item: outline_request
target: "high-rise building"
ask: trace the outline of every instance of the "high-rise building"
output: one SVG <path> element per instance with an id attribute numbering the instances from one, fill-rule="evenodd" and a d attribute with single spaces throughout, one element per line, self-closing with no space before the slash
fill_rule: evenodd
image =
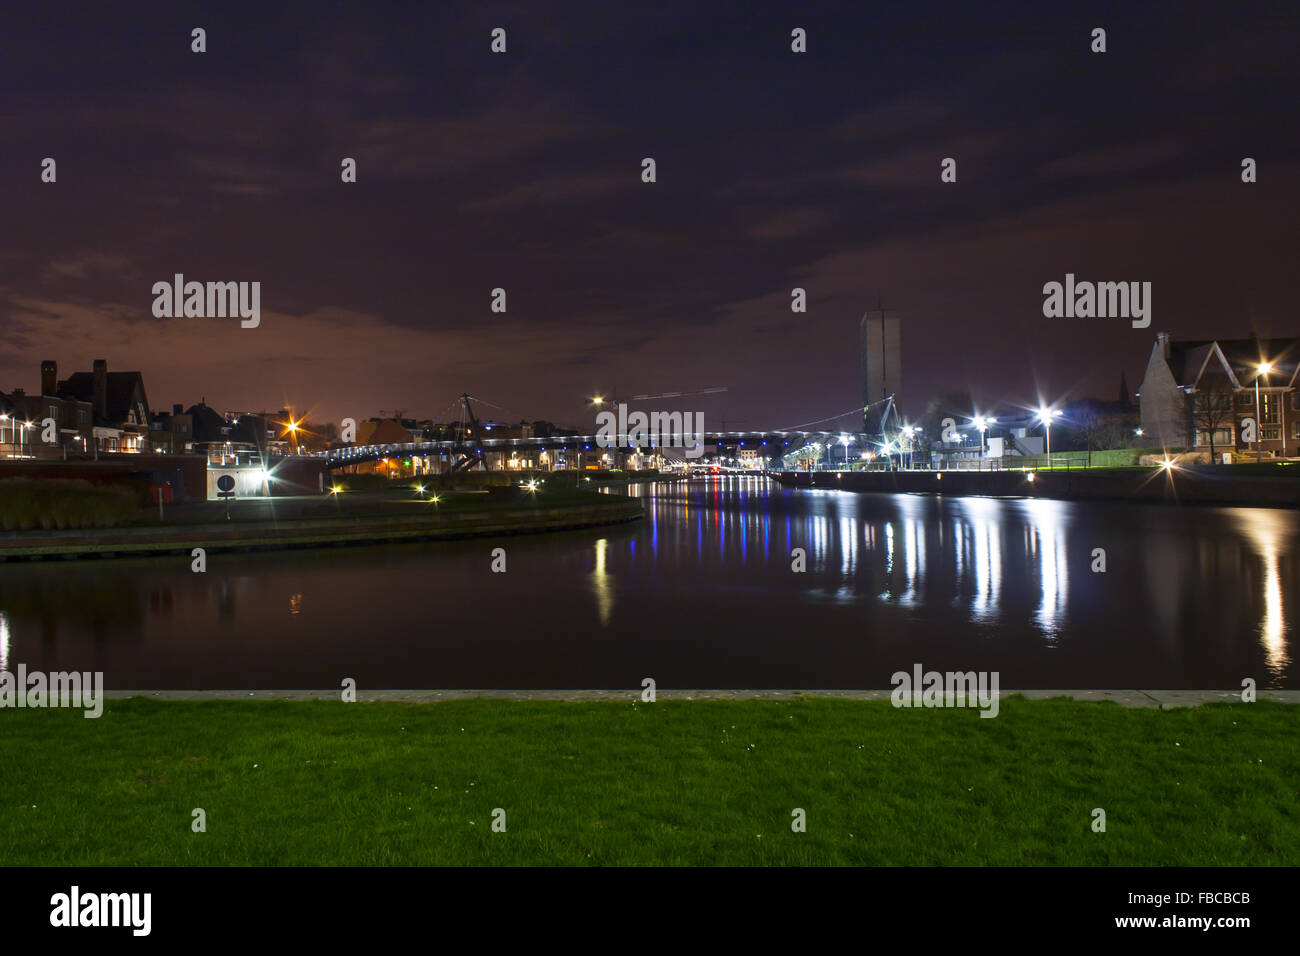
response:
<path id="1" fill-rule="evenodd" d="M 885 399 L 892 395 L 896 403 L 900 400 L 901 380 L 901 320 L 896 312 L 881 310 L 867 312 L 860 321 L 860 356 L 863 406 L 868 406 L 864 412 L 864 431 L 871 433 L 879 432 L 882 418 L 889 406 Z"/>

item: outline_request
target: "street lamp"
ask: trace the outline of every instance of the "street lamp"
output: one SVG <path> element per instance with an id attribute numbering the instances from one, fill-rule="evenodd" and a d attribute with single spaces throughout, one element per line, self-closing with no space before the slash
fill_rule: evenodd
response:
<path id="1" fill-rule="evenodd" d="M 1256 367 L 1258 373 L 1255 382 L 1255 408 L 1256 412 L 1255 421 L 1256 427 L 1257 463 L 1262 461 L 1262 426 L 1260 406 L 1259 379 L 1271 371 L 1271 363 L 1262 363 Z"/>
<path id="2" fill-rule="evenodd" d="M 1050 429 L 1053 419 L 1061 415 L 1061 412 L 1057 409 L 1049 409 L 1044 407 L 1040 407 L 1037 413 L 1039 420 L 1045 427 L 1046 441 L 1046 452 L 1048 459 L 1049 469 L 1053 468 L 1050 449 Z"/>
<path id="3" fill-rule="evenodd" d="M 908 439 L 906 451 L 907 457 L 907 466 L 909 470 L 913 467 L 913 460 L 914 446 L 916 435 L 922 431 L 921 426 L 915 426 L 905 425 L 900 431 L 907 435 Z M 900 446 L 900 457 L 904 450 Z"/>
<path id="4" fill-rule="evenodd" d="M 849 469 L 849 447 L 851 440 L 847 435 L 841 435 L 840 439 L 840 443 L 844 446 L 846 471 Z"/>
<path id="5" fill-rule="evenodd" d="M 981 459 L 985 456 L 986 443 L 985 442 L 985 434 L 989 425 L 997 422 L 996 418 L 987 417 L 978 415 L 973 419 L 973 423 L 980 433 L 981 437 Z"/>

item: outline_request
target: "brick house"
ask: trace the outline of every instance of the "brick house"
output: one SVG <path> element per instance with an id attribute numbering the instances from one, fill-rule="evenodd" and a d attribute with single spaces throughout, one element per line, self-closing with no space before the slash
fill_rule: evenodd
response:
<path id="1" fill-rule="evenodd" d="M 1284 457 L 1300 453 L 1300 393 L 1297 377 L 1300 372 L 1300 339 L 1235 339 L 1172 341 L 1169 332 L 1157 333 L 1140 391 L 1141 428 L 1148 439 L 1170 449 L 1212 450 L 1216 456 L 1227 450 L 1244 455 L 1261 451 L 1265 457 Z M 1247 422 L 1258 422 L 1258 442 L 1246 441 Z"/>
<path id="2" fill-rule="evenodd" d="M 106 360 L 96 359 L 91 372 L 78 372 L 58 384 L 60 392 L 92 405 L 94 418 L 94 442 L 99 452 L 140 452 L 149 450 L 151 416 L 141 372 L 108 372 Z"/>
<path id="3" fill-rule="evenodd" d="M 93 450 L 92 441 L 93 405 L 67 392 L 57 380 L 57 364 L 47 359 L 41 363 L 40 392 L 29 395 L 23 388 L 14 389 L 0 404 L 0 457 L 62 457 L 87 453 Z M 44 440 L 47 424 L 52 419 L 55 429 L 53 442 Z"/>

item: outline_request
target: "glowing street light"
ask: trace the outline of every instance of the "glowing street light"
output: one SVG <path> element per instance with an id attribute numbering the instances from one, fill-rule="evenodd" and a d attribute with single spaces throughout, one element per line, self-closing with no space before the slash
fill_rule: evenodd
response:
<path id="1" fill-rule="evenodd" d="M 912 468 L 915 437 L 923 430 L 920 426 L 905 425 L 899 430 L 908 437 L 906 452 L 908 456 L 907 465 L 909 469 Z M 903 451 L 902 447 L 900 442 L 900 455 Z"/>
<path id="2" fill-rule="evenodd" d="M 1061 415 L 1060 409 L 1051 409 L 1040 406 L 1037 412 L 1037 416 L 1039 420 L 1045 427 L 1046 440 L 1046 452 L 1048 459 L 1049 469 L 1053 468 L 1050 449 L 1050 428 L 1053 420 Z"/>
<path id="3" fill-rule="evenodd" d="M 846 471 L 849 467 L 849 447 L 851 440 L 848 435 L 841 435 L 840 442 L 844 447 Z"/>
<path id="4" fill-rule="evenodd" d="M 1257 376 L 1255 382 L 1255 407 L 1256 413 L 1255 420 L 1256 430 L 1257 462 L 1262 461 L 1262 426 L 1260 408 L 1259 379 L 1269 373 L 1272 369 L 1271 363 L 1264 362 L 1257 366 Z"/>
<path id="5" fill-rule="evenodd" d="M 980 433 L 981 437 L 981 457 L 985 456 L 986 443 L 985 442 L 985 434 L 989 425 L 996 423 L 997 419 L 995 418 L 976 415 L 972 422 Z"/>

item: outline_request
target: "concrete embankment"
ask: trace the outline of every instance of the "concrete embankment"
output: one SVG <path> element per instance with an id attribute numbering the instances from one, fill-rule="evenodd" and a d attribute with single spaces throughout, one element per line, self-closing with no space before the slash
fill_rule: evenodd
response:
<path id="1" fill-rule="evenodd" d="M 8 532 L 0 535 L 0 560 L 38 560 L 46 558 L 120 557 L 183 552 L 199 547 L 209 551 L 248 551 L 388 543 L 536 533 L 577 529 L 629 522 L 643 517 L 639 500 L 618 498 L 607 504 L 535 508 L 488 509 L 428 516 L 348 516 L 271 521 L 254 521 L 95 530 Z"/>
<path id="2" fill-rule="evenodd" d="M 919 493 L 961 496 L 990 496 L 1088 500 L 1112 500 L 1278 507 L 1300 507 L 1300 478 L 1275 478 L 1253 475 L 1230 476 L 1219 473 L 1199 473 L 1193 468 L 1169 470 L 1061 470 L 976 472 L 950 471 L 837 472 L 784 472 L 772 476 L 783 486 L 885 493 Z"/>

